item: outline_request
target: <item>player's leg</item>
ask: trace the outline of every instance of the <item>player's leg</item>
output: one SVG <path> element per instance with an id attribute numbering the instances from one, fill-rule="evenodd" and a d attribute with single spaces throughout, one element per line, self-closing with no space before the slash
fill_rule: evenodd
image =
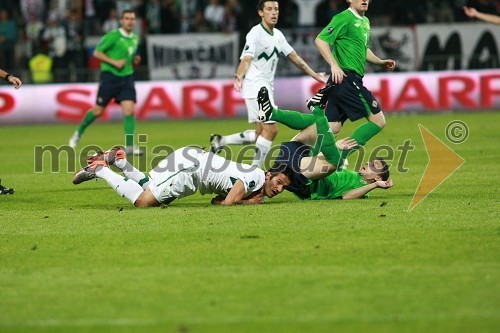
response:
<path id="1" fill-rule="evenodd" d="M 100 79 L 100 84 L 98 90 L 95 104 L 92 108 L 88 110 L 84 118 L 77 129 L 72 136 L 69 141 L 70 147 L 75 148 L 80 140 L 83 134 L 87 127 L 91 125 L 97 118 L 101 116 L 105 108 L 111 100 L 119 91 L 121 83 L 120 79 L 109 73 L 105 72 L 101 72 Z"/>
<path id="2" fill-rule="evenodd" d="M 127 154 L 142 155 L 143 151 L 138 148 L 134 147 L 134 137 L 136 129 L 135 113 L 136 93 L 133 77 L 133 75 L 122 77 L 116 84 L 121 89 L 116 93 L 115 100 L 121 105 L 124 115 L 125 150 Z"/>
<path id="3" fill-rule="evenodd" d="M 98 105 L 96 104 L 90 109 L 86 113 L 84 118 L 79 125 L 77 129 L 73 134 L 69 141 L 69 147 L 76 148 L 85 130 L 89 126 L 103 113 L 105 106 Z"/>
<path id="4" fill-rule="evenodd" d="M 317 135 L 317 139 L 312 151 L 313 156 L 321 152 L 324 156 L 326 160 L 334 166 L 337 167 L 342 164 L 341 154 L 335 143 L 335 138 L 331 129 L 328 121 L 325 115 L 325 109 L 319 106 L 314 106 L 312 112 L 315 119 L 316 125 Z"/>
<path id="5" fill-rule="evenodd" d="M 90 164 L 97 160 L 103 160 L 110 165 L 114 165 L 120 169 L 126 177 L 134 181 L 140 185 L 144 190 L 148 187 L 150 180 L 148 176 L 134 167 L 126 158 L 126 154 L 122 147 L 118 146 L 114 146 L 109 150 L 105 152 L 100 152 L 91 156 L 87 159 L 87 163 Z"/>
<path id="6" fill-rule="evenodd" d="M 256 149 L 253 160 L 252 165 L 259 167 L 265 160 L 271 148 L 273 140 L 274 140 L 278 133 L 278 125 L 274 122 L 270 122 L 266 123 L 261 123 L 262 131 L 257 138 L 255 143 Z"/>
<path id="7" fill-rule="evenodd" d="M 259 92 L 257 100 L 258 106 L 258 112 L 257 121 L 264 122 L 272 121 L 279 122 L 291 128 L 291 129 L 302 130 L 314 124 L 314 117 L 310 114 L 303 114 L 297 111 L 277 109 L 272 102 L 268 89 L 266 87 L 262 87 Z"/>
<path id="8" fill-rule="evenodd" d="M 134 137 L 136 129 L 135 114 L 134 116 L 135 110 L 135 102 L 131 100 L 124 100 L 119 103 L 122 107 L 124 114 L 124 124 L 123 122 L 125 137 L 125 150 L 127 154 L 141 155 L 144 153 L 140 149 L 134 146 Z"/>
<path id="9" fill-rule="evenodd" d="M 256 133 L 256 130 L 249 129 L 242 132 L 239 132 L 228 135 L 212 134 L 210 137 L 211 152 L 217 154 L 222 150 L 224 146 L 231 145 L 243 145 L 255 143 L 259 133 Z M 248 123 L 256 123 L 258 114 L 258 106 L 256 98 L 245 98 L 245 102 L 247 110 L 248 118 Z"/>
<path id="10" fill-rule="evenodd" d="M 353 122 L 363 118 L 367 118 L 369 122 L 358 126 L 350 137 L 356 141 L 358 145 L 355 149 L 341 152 L 344 159 L 351 153 L 358 149 L 379 132 L 385 125 L 385 119 L 381 110 L 380 105 L 371 92 L 363 85 L 362 78 L 357 74 L 353 72 L 348 72 L 344 82 L 334 91 L 335 95 L 335 102 L 334 106 L 341 111 L 345 118 L 333 119 L 329 117 L 329 121 L 344 121 L 348 119 Z M 327 109 L 327 117 L 329 115 Z"/>
<path id="11" fill-rule="evenodd" d="M 86 167 L 74 174 L 73 183 L 76 185 L 97 177 L 106 180 L 109 186 L 115 190 L 119 195 L 126 198 L 134 204 L 143 192 L 143 188 L 137 183 L 127 178 L 121 176 L 109 169 L 106 162 L 102 160 L 96 160 Z"/>
<path id="12" fill-rule="evenodd" d="M 365 145 L 367 141 L 380 132 L 385 126 L 385 118 L 381 110 L 378 114 L 370 114 L 368 118 L 369 121 L 357 127 L 351 136 L 352 139 L 356 140 L 357 144 L 359 145 L 358 148 L 347 151 L 342 151 L 342 157 L 345 158 L 361 146 Z"/>
<path id="13" fill-rule="evenodd" d="M 220 152 L 224 146 L 229 145 L 244 145 L 254 143 L 256 138 L 256 130 L 249 130 L 244 131 L 224 136 L 217 134 L 212 134 L 210 137 L 211 152 L 216 153 Z"/>

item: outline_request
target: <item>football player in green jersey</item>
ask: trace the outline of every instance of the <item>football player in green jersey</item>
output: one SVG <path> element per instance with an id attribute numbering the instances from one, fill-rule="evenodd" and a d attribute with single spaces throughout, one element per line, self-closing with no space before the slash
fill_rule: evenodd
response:
<path id="1" fill-rule="evenodd" d="M 376 159 L 367 163 L 357 172 L 350 171 L 345 169 L 339 170 L 343 162 L 341 156 L 342 152 L 351 150 L 357 147 L 356 141 L 348 138 L 336 141 L 325 115 L 325 104 L 332 89 L 333 85 L 328 85 L 324 88 L 320 89 L 316 95 L 308 101 L 307 105 L 313 114 L 303 114 L 299 112 L 272 108 L 266 88 L 262 87 L 258 95 L 258 100 L 260 111 L 258 120 L 263 121 L 274 120 L 293 129 L 302 130 L 315 126 L 317 132 L 315 144 L 300 142 L 300 136 L 296 136 L 289 142 L 282 142 L 280 151 L 275 163 L 289 167 L 294 173 L 291 184 L 286 189 L 292 192 L 302 199 L 320 200 L 325 199 L 353 199 L 367 197 L 369 192 L 376 188 L 386 189 L 392 187 L 393 183 L 389 178 L 389 167 L 383 159 Z"/>
<path id="2" fill-rule="evenodd" d="M 357 127 L 351 137 L 361 146 L 385 127 L 386 123 L 384 115 L 378 102 L 370 91 L 363 85 L 364 69 L 366 61 L 390 71 L 394 70 L 396 65 L 395 61 L 391 59 L 380 59 L 369 49 L 370 31 L 370 21 L 365 15 L 369 4 L 369 0 L 347 0 L 349 8 L 334 16 L 331 21 L 318 35 L 315 42 L 322 56 L 331 67 L 331 76 L 329 80 L 335 86 L 330 94 L 326 108 L 326 116 L 335 135 L 339 133 L 343 123 L 348 119 L 353 122 L 364 117 L 368 122 Z M 353 150 L 342 152 L 342 158 L 346 158 Z M 314 130 L 309 130 L 308 132 L 314 135 Z"/>
<path id="3" fill-rule="evenodd" d="M 111 31 L 102 37 L 93 54 L 98 59 L 101 61 L 101 72 L 99 89 L 97 94 L 96 103 L 86 114 L 83 120 L 78 128 L 70 139 L 69 144 L 72 148 L 75 148 L 86 128 L 102 115 L 105 108 L 112 99 L 122 107 L 124 114 L 125 145 L 127 154 L 132 154 L 139 155 L 143 152 L 133 146 L 133 141 L 135 130 L 135 120 L 134 115 L 136 99 L 136 93 L 134 81 L 134 70 L 133 66 L 140 63 L 141 59 L 137 52 L 139 41 L 139 37 L 133 31 L 136 24 L 136 15 L 134 11 L 130 10 L 124 10 L 120 20 L 120 28 Z"/>

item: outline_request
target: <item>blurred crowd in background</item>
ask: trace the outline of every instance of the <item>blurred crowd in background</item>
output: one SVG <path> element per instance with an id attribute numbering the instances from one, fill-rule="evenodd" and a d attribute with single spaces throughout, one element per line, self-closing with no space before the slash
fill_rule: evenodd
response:
<path id="1" fill-rule="evenodd" d="M 0 62 L 2 67 L 10 72 L 29 71 L 31 65 L 44 59 L 50 60 L 53 75 L 36 78 L 24 78 L 26 82 L 42 83 L 49 82 L 85 82 L 94 78 L 87 76 L 89 53 L 85 43 L 88 39 L 97 37 L 118 27 L 120 13 L 126 9 L 134 9 L 137 14 L 136 33 L 142 38 L 149 34 L 171 34 L 221 32 L 239 32 L 242 44 L 245 35 L 251 27 L 261 21 L 256 12 L 257 0 L 46 0 L 0 0 Z M 464 22 L 472 20 L 464 15 L 463 6 L 471 6 L 484 13 L 500 14 L 500 0 L 422 0 L 414 1 L 392 0 L 371 0 L 367 14 L 373 26 L 392 26 L 428 23 Z M 300 2 L 310 2 L 309 10 L 314 11 L 314 27 L 322 27 L 328 24 L 332 17 L 348 7 L 345 0 L 280 0 L 280 14 L 278 28 L 300 28 L 299 12 Z M 147 66 L 147 60 L 143 53 L 143 67 Z"/>

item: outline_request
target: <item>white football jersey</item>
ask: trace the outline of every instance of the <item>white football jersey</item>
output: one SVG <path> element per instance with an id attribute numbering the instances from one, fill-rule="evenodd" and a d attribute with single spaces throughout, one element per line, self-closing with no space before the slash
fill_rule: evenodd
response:
<path id="1" fill-rule="evenodd" d="M 199 156 L 199 166 L 193 175 L 199 191 L 202 194 L 209 194 L 213 193 L 223 195 L 227 195 L 235 183 L 238 179 L 243 182 L 246 196 L 262 188 L 265 181 L 265 173 L 262 169 L 228 160 L 212 153 L 205 152 Z"/>
<path id="2" fill-rule="evenodd" d="M 253 27 L 246 36 L 246 43 L 240 57 L 240 60 L 247 56 L 253 57 L 248 70 L 245 75 L 243 83 L 242 94 L 242 98 L 256 98 L 261 87 L 266 86 L 271 94 L 272 94 L 276 69 L 280 54 L 287 56 L 295 50 L 290 45 L 281 31 L 276 28 L 274 28 L 272 33 L 265 29 L 262 23 Z"/>

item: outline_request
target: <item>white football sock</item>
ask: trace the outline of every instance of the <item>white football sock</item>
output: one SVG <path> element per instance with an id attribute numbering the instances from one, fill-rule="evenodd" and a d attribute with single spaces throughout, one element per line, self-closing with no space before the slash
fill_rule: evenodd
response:
<path id="1" fill-rule="evenodd" d="M 96 176 L 103 179 L 120 195 L 128 199 L 134 204 L 137 199 L 144 191 L 142 187 L 137 183 L 133 181 L 127 180 L 106 167 L 101 167 L 96 172 Z"/>
<path id="2" fill-rule="evenodd" d="M 264 162 L 269 151 L 272 145 L 272 141 L 266 139 L 262 136 L 259 136 L 256 141 L 255 143 L 256 147 L 256 150 L 252 164 L 252 166 L 255 166 L 260 167 L 260 165 Z"/>
<path id="3" fill-rule="evenodd" d="M 144 190 L 147 188 L 150 182 L 150 178 L 143 173 L 141 172 L 125 159 L 117 159 L 113 165 L 117 167 L 123 172 L 126 177 L 134 181 L 140 185 L 141 185 Z"/>
<path id="4" fill-rule="evenodd" d="M 256 138 L 256 131 L 254 130 L 246 130 L 246 131 L 225 136 L 223 136 L 220 140 L 220 146 L 224 146 L 232 144 L 237 145 L 242 145 L 247 144 L 254 143 Z"/>

